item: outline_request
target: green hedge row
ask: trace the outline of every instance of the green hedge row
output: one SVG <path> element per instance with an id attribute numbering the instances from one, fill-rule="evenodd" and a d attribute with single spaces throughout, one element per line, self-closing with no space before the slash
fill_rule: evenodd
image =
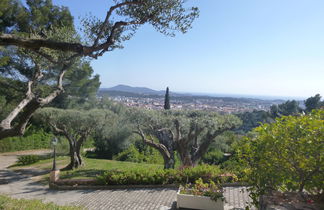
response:
<path id="1" fill-rule="evenodd" d="M 202 165 L 193 168 L 175 169 L 159 169 L 155 170 L 149 169 L 142 169 L 120 170 L 113 170 L 105 172 L 104 174 L 97 177 L 101 184 L 112 185 L 153 185 L 176 184 L 180 184 L 193 183 L 200 178 L 205 182 L 213 181 L 217 183 L 229 182 L 233 181 L 231 177 L 225 177 L 225 178 L 221 176 L 222 173 L 218 166 Z"/>
<path id="2" fill-rule="evenodd" d="M 52 135 L 47 133 L 42 130 L 38 130 L 40 131 L 36 131 L 29 135 L 21 137 L 11 137 L 1 140 L 0 141 L 0 152 L 5 152 L 20 151 L 24 150 L 41 149 L 51 148 L 51 144 Z"/>

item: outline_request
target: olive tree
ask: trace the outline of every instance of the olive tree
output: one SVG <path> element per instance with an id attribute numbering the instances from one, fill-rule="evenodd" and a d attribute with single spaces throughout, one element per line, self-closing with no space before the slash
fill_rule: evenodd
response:
<path id="1" fill-rule="evenodd" d="M 170 168 L 174 168 L 175 164 L 175 145 L 172 138 L 173 137 L 170 129 L 169 129 L 172 125 L 172 117 L 168 111 L 158 112 L 160 111 L 138 109 L 136 110 L 130 110 L 129 118 L 134 125 L 134 133 L 138 134 L 142 139 L 144 144 L 150 146 L 159 151 L 159 152 L 163 158 L 164 162 L 164 168 L 166 169 Z"/>
<path id="2" fill-rule="evenodd" d="M 34 64 L 36 71 L 26 82 L 26 95 L 0 123 L 0 139 L 10 136 L 20 135 L 24 133 L 26 125 L 34 112 L 39 108 L 51 102 L 53 99 L 64 91 L 63 82 L 64 75 L 75 59 L 82 57 L 96 59 L 106 53 L 122 47 L 123 42 L 130 39 L 141 25 L 148 24 L 152 26 L 159 32 L 168 36 L 173 36 L 178 32 L 186 33 L 191 26 L 193 21 L 199 14 L 197 7 L 185 8 L 186 0 L 114 0 L 114 5 L 107 9 L 106 17 L 102 20 L 95 17 L 83 18 L 83 36 L 79 36 L 69 27 L 51 27 L 51 22 L 48 22 L 47 27 L 35 27 L 31 30 L 23 33 L 17 33 L 17 27 L 28 25 L 28 15 L 12 15 L 9 21 L 1 22 L 0 42 L 1 52 L 5 49 L 15 48 L 25 51 L 28 55 L 32 54 L 36 57 Z M 45 97 L 37 97 L 37 93 L 33 91 L 33 87 L 42 77 L 45 68 L 49 73 L 55 72 L 53 68 L 47 68 L 49 62 L 56 65 L 55 69 L 57 73 L 57 84 L 52 93 Z M 20 4 L 13 0 L 4 1 L 5 7 L 17 6 L 24 7 L 23 4 Z M 50 1 L 38 0 L 39 6 Z M 43 64 L 47 65 L 40 65 L 39 60 L 44 60 Z M 6 62 L 1 56 L 0 63 Z M 30 11 L 25 7 L 20 11 Z M 34 2 L 33 0 L 28 0 L 27 3 Z M 14 119 L 19 122 L 13 123 Z"/>
<path id="3" fill-rule="evenodd" d="M 232 130 L 240 124 L 240 120 L 236 117 L 232 115 L 221 115 L 214 112 L 196 111 L 165 111 L 163 112 L 157 112 L 143 120 L 141 124 L 138 125 L 136 133 L 140 135 L 145 143 L 153 147 L 159 151 L 163 157 L 165 162 L 165 168 L 174 167 L 174 152 L 176 151 L 179 155 L 182 166 L 187 167 L 196 166 L 203 155 L 207 152 L 209 147 L 214 141 L 216 137 L 224 133 L 225 131 Z M 142 129 L 143 126 L 145 130 Z"/>
<path id="4" fill-rule="evenodd" d="M 45 108 L 40 110 L 35 114 L 35 118 L 50 126 L 53 132 L 58 135 L 64 136 L 68 140 L 69 144 L 69 148 L 70 162 L 64 169 L 73 169 L 77 168 L 83 164 L 83 161 L 81 155 L 81 147 L 86 140 L 98 130 L 101 130 L 104 126 L 108 126 L 115 114 L 107 110 L 91 110 L 87 111 L 81 110 L 65 110 L 53 108 Z"/>
<path id="5" fill-rule="evenodd" d="M 183 167 L 184 166 L 196 166 L 205 153 L 207 152 L 211 144 L 215 141 L 216 137 L 221 135 L 226 131 L 232 130 L 239 126 L 241 122 L 236 116 L 227 114 L 222 115 L 215 112 L 201 111 L 187 111 L 183 113 L 180 112 L 175 114 L 173 137 L 175 144 L 176 150 L 178 153 Z"/>

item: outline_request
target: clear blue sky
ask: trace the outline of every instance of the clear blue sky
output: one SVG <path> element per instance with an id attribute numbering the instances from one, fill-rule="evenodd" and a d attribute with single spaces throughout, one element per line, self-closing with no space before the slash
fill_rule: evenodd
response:
<path id="1" fill-rule="evenodd" d="M 308 97 L 319 93 L 324 96 L 324 0 L 319 0 L 191 0 L 188 4 L 198 6 L 200 10 L 200 16 L 195 22 L 192 29 L 186 34 L 177 34 L 175 38 L 163 36 L 148 25 L 143 26 L 131 40 L 125 43 L 126 48 L 107 53 L 102 57 L 92 62 L 93 69 L 101 76 L 102 87 L 109 87 L 119 84 L 124 84 L 134 86 L 143 86 L 159 90 L 169 86 L 172 91 L 236 94 L 278 96 L 291 96 Z M 56 4 L 68 6 L 78 25 L 79 21 L 78 17 L 90 12 L 100 18 L 104 18 L 105 13 L 113 1 L 105 0 L 52 0 Z"/>

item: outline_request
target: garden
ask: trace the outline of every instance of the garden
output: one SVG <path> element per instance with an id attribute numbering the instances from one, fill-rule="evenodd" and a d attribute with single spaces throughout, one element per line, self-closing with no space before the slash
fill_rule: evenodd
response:
<path id="1" fill-rule="evenodd" d="M 59 146 L 58 155 L 56 162 L 61 171 L 57 186 L 70 186 L 65 189 L 75 189 L 79 186 L 116 188 L 145 186 L 150 187 L 180 187 L 179 194 L 201 196 L 206 196 L 215 201 L 219 200 L 223 202 L 222 186 L 232 183 L 239 183 L 249 186 L 250 195 L 254 202 L 249 205 L 261 206 L 273 204 L 282 205 L 292 201 L 298 204 L 312 206 L 316 209 L 323 205 L 323 179 L 322 174 L 323 162 L 321 158 L 323 154 L 323 127 L 324 111 L 319 109 L 306 115 L 296 116 L 286 116 L 276 119 L 272 124 L 263 124 L 244 136 L 239 136 L 227 129 L 220 134 L 213 129 L 211 119 L 217 118 L 216 123 L 229 121 L 236 118 L 222 118 L 222 116 L 199 112 L 174 112 L 156 113 L 151 111 L 133 110 L 129 113 L 124 109 L 127 119 L 119 118 L 123 123 L 115 122 L 117 126 L 110 127 L 113 132 L 102 126 L 88 141 L 87 146 L 93 146 L 100 145 L 100 151 L 95 149 L 80 151 L 82 164 L 72 170 L 66 167 L 74 160 L 70 153 L 71 149 L 67 144 Z M 193 157 L 197 151 L 190 153 L 191 161 L 181 157 L 181 148 L 169 144 L 180 140 L 173 138 L 173 132 L 184 132 L 186 142 L 191 140 L 191 146 L 197 143 L 189 135 L 196 136 L 198 148 L 207 140 L 206 135 L 212 135 L 208 128 L 214 131 L 216 140 L 211 142 L 203 156 L 194 164 Z M 20 157 L 16 165 L 11 168 L 17 170 L 29 167 L 50 171 L 52 167 L 52 156 L 42 157 L 34 155 Z M 38 116 L 48 116 L 50 111 L 56 113 L 49 115 L 59 119 L 61 110 L 45 109 L 44 113 L 36 114 L 36 121 Z M 66 112 L 65 129 L 69 125 L 74 126 L 73 116 Z M 186 131 L 184 126 L 181 131 L 178 124 L 187 122 L 190 130 Z M 164 134 L 166 125 L 172 126 L 174 123 L 174 129 Z M 173 153 L 173 158 L 163 158 L 166 152 Z M 226 158 L 218 153 L 224 154 L 226 152 L 231 152 L 231 156 Z M 173 167 L 167 167 L 170 159 L 174 160 Z M 199 129 L 198 124 L 203 124 L 205 131 Z M 129 134 L 124 136 L 118 135 L 118 131 Z M 144 127 L 138 119 L 150 125 Z M 48 180 L 48 175 L 42 178 L 45 184 Z M 61 135 L 60 141 L 66 141 L 66 137 Z M 50 118 L 46 118 L 50 122 L 54 122 Z M 104 134 L 110 136 L 103 139 Z M 158 149 L 162 146 L 165 150 Z M 74 131 L 72 126 L 70 132 Z M 132 119 L 136 120 L 135 125 Z M 77 128 L 81 128 L 79 123 Z"/>

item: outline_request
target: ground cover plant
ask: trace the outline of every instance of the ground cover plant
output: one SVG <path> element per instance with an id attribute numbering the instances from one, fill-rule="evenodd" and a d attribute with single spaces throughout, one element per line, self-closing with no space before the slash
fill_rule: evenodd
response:
<path id="1" fill-rule="evenodd" d="M 77 210 L 82 209 L 81 207 L 65 206 L 59 206 L 52 203 L 42 203 L 42 201 L 38 200 L 17 199 L 11 198 L 4 195 L 0 195 L 0 209 L 9 210 L 13 210 L 28 209 L 33 210 L 31 209 L 44 210 Z"/>

